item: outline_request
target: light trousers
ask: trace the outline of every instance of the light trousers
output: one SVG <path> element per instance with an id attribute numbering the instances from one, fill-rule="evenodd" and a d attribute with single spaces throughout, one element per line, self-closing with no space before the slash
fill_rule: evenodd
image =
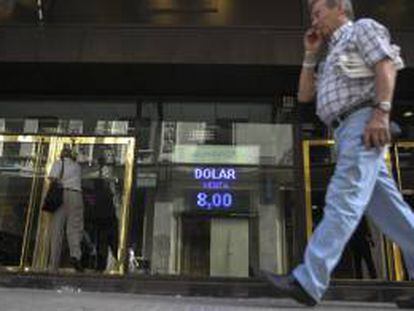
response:
<path id="1" fill-rule="evenodd" d="M 393 179 L 389 174 L 384 157 L 385 148 L 378 149 L 376 148 L 366 149 L 363 140 L 364 130 L 372 115 L 372 108 L 364 108 L 354 113 L 341 123 L 334 133 L 337 151 L 337 161 L 334 173 L 329 184 L 325 200 L 324 215 L 309 241 L 304 256 L 304 262 L 293 271 L 293 275 L 303 287 L 315 300 L 319 301 L 327 289 L 330 281 L 330 275 L 340 259 L 345 246 L 359 223 L 364 212 L 373 221 L 380 230 L 401 247 L 410 278 L 414 278 L 414 215 L 410 207 L 404 200 Z"/>
<path id="2" fill-rule="evenodd" d="M 59 269 L 64 229 L 66 225 L 66 235 L 69 247 L 70 256 L 79 259 L 81 258 L 81 241 L 84 227 L 83 212 L 83 204 L 82 193 L 68 190 L 64 190 L 63 195 L 63 204 L 53 215 L 51 226 L 50 247 L 49 269 L 55 270 Z"/>

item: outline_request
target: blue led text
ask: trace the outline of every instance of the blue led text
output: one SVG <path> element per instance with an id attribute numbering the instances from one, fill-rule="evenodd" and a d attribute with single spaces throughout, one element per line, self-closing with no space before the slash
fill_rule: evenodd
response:
<path id="1" fill-rule="evenodd" d="M 236 180 L 236 172 L 234 168 L 195 168 L 194 171 L 194 178 L 197 180 Z"/>

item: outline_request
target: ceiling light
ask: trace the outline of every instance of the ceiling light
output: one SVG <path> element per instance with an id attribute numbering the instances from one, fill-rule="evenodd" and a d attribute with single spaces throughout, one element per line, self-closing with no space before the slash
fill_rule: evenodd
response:
<path id="1" fill-rule="evenodd" d="M 404 112 L 403 116 L 407 118 L 410 117 L 412 117 L 414 115 L 413 111 L 408 111 Z"/>

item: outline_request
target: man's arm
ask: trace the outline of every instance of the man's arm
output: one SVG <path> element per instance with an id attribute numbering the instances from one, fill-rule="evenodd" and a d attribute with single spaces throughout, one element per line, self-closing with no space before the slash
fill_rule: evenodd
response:
<path id="1" fill-rule="evenodd" d="M 302 103 L 312 102 L 314 100 L 315 96 L 315 72 L 314 68 L 308 67 L 302 67 L 300 75 L 299 83 L 299 87 L 297 97 L 298 95 L 298 101 Z"/>
<path id="2" fill-rule="evenodd" d="M 392 60 L 387 58 L 379 62 L 375 65 L 375 80 L 376 98 L 377 102 L 386 101 L 392 102 L 395 85 L 396 75 L 396 70 L 394 64 Z"/>
<path id="3" fill-rule="evenodd" d="M 316 31 L 312 27 L 305 32 L 303 41 L 305 50 L 304 58 L 299 80 L 298 99 L 299 102 L 311 102 L 314 100 L 316 91 L 315 88 L 315 69 L 317 62 L 318 55 L 321 49 L 323 42 L 322 36 Z"/>
<path id="4" fill-rule="evenodd" d="M 390 143 L 391 139 L 389 128 L 390 112 L 385 112 L 379 109 L 374 109 L 372 117 L 365 130 L 364 137 L 364 141 L 367 148 L 374 147 L 378 148 Z M 375 76 L 375 83 L 376 101 L 379 102 L 385 101 L 392 102 L 395 85 L 396 75 L 396 69 L 391 59 L 387 58 L 377 62 L 374 68 Z"/>

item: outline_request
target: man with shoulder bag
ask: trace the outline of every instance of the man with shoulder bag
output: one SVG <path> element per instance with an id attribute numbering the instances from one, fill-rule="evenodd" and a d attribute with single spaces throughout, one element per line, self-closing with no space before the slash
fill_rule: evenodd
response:
<path id="1" fill-rule="evenodd" d="M 48 177 L 52 183 L 60 183 L 62 189 L 62 204 L 52 213 L 52 217 L 50 239 L 50 246 L 49 269 L 52 271 L 57 271 L 59 267 L 61 254 L 62 242 L 65 226 L 66 228 L 66 235 L 69 247 L 71 264 L 77 272 L 82 272 L 83 268 L 81 264 L 81 241 L 83 233 L 84 222 L 83 217 L 83 201 L 81 183 L 81 166 L 76 162 L 71 150 L 72 149 L 64 148 L 61 153 L 59 160 L 54 163 Z"/>

